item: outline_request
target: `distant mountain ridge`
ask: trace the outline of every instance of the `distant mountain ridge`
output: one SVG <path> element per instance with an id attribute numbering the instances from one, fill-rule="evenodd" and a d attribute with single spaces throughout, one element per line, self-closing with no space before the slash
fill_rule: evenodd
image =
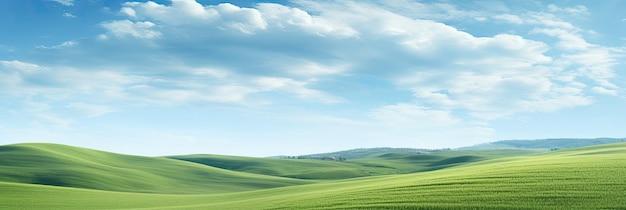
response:
<path id="1" fill-rule="evenodd" d="M 326 159 L 331 158 L 342 159 L 340 158 L 347 159 L 372 158 L 391 153 L 406 153 L 417 154 L 436 151 L 441 151 L 441 149 L 434 150 L 430 149 L 408 148 L 402 148 L 380 147 L 375 148 L 360 148 L 333 152 L 312 154 L 297 156 L 294 158 L 313 159 Z M 276 156 L 282 158 L 287 158 L 290 156 Z"/>
<path id="2" fill-rule="evenodd" d="M 622 142 L 626 142 L 626 138 L 553 138 L 551 139 L 523 140 L 505 140 L 482 144 L 475 145 L 466 147 L 457 148 L 456 150 L 481 150 L 504 149 L 542 149 L 547 150 L 562 149 L 580 147 L 595 145 L 615 143 Z"/>
<path id="3" fill-rule="evenodd" d="M 549 139 L 521 140 L 504 140 L 470 146 L 456 148 L 452 150 L 486 150 L 509 149 L 521 149 L 544 150 L 550 150 L 570 148 L 581 147 L 595 145 L 615 143 L 622 142 L 626 142 L 626 138 L 553 138 Z M 410 153 L 415 154 L 437 152 L 450 150 L 449 148 L 435 149 L 405 148 L 377 147 L 379 148 L 363 148 L 324 153 L 311 154 L 305 155 L 295 156 L 295 158 L 313 159 L 342 158 L 349 159 L 372 158 L 391 153 Z M 294 156 L 275 156 L 275 158 L 294 158 Z"/>

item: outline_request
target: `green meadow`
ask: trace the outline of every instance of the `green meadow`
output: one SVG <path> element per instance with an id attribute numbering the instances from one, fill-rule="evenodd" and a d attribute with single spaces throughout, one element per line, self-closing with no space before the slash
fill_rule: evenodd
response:
<path id="1" fill-rule="evenodd" d="M 123 155 L 61 145 L 45 144 L 21 144 L 0 146 L 0 208 L 7 209 L 421 209 L 626 209 L 626 142 L 552 151 L 511 150 L 451 151 L 420 153 L 388 153 L 381 156 L 338 161 L 260 158 L 207 155 L 192 155 L 169 157 L 144 157 Z"/>

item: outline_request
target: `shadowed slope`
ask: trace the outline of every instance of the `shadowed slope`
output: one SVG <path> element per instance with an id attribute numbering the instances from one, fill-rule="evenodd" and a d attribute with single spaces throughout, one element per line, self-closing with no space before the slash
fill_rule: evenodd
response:
<path id="1" fill-rule="evenodd" d="M 311 183 L 306 181 L 230 171 L 189 162 L 157 157 L 145 157 L 125 155 L 62 145 L 50 144 L 18 144 L 14 145 L 0 146 L 0 181 L 38 184 L 119 191 L 163 193 L 217 193 L 242 191 L 286 186 L 298 184 Z"/>

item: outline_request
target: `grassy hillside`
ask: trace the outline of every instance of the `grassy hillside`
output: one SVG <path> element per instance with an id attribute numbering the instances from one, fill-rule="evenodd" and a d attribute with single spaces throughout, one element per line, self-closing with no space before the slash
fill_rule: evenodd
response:
<path id="1" fill-rule="evenodd" d="M 74 187 L 105 190 L 162 193 L 217 193 L 243 191 L 310 183 L 309 181 L 291 179 L 230 171 L 184 161 L 175 160 L 166 158 L 131 156 L 55 144 L 18 144 L 14 145 L 0 146 L 0 181 Z"/>
<path id="2" fill-rule="evenodd" d="M 488 160 L 440 170 L 401 175 L 394 175 L 337 181 L 235 193 L 203 195 L 168 195 L 110 192 L 36 185 L 9 183 L 0 183 L 0 206 L 8 208 L 97 209 L 142 208 L 167 209 L 404 209 L 419 208 L 438 209 L 461 208 L 502 209 L 626 209 L 626 144 L 621 143 L 552 152 L 544 154 L 520 157 Z"/>
<path id="3" fill-rule="evenodd" d="M 470 151 L 450 151 L 419 153 L 389 153 L 381 155 L 377 157 L 358 159 L 343 161 L 330 161 L 303 159 L 291 159 L 259 158 L 213 155 L 194 155 L 174 156 L 168 157 L 170 158 L 198 163 L 229 170 L 260 174 L 303 179 L 315 179 L 319 180 L 342 179 L 379 175 L 398 174 L 434 170 L 461 165 L 473 162 L 495 158 L 525 155 L 536 153 L 535 151 L 523 150 L 500 150 L 498 151 L 482 151 L 478 152 Z"/>

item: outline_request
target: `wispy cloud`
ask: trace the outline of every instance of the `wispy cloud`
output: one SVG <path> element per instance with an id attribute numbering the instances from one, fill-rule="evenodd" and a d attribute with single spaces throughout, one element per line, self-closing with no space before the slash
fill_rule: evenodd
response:
<path id="1" fill-rule="evenodd" d="M 580 5 L 578 5 L 574 7 L 560 7 L 556 5 L 552 4 L 549 4 L 547 7 L 550 12 L 564 12 L 573 15 L 585 15 L 589 14 L 588 8 L 584 6 Z"/>
<path id="2" fill-rule="evenodd" d="M 460 120 L 452 117 L 449 111 L 439 110 L 433 110 L 423 106 L 408 104 L 397 104 L 395 105 L 389 105 L 372 110 L 369 114 L 372 118 L 384 124 L 387 124 L 394 127 L 408 127 L 424 129 L 454 125 L 460 122 Z"/>
<path id="3" fill-rule="evenodd" d="M 63 14 L 63 17 L 70 18 L 74 18 L 78 17 L 76 16 L 71 13 L 66 12 L 66 13 Z"/>
<path id="4" fill-rule="evenodd" d="M 79 112 L 80 112 L 86 116 L 91 118 L 100 116 L 114 111 L 116 110 L 112 108 L 107 106 L 101 105 L 82 103 L 71 103 L 67 105 L 67 107 L 75 110 Z"/>
<path id="5" fill-rule="evenodd" d="M 78 44 L 78 42 L 74 41 L 66 41 L 62 43 L 57 45 L 51 46 L 39 46 L 36 48 L 47 49 L 57 49 L 66 48 L 74 46 Z"/>
<path id="6" fill-rule="evenodd" d="M 74 0 L 49 0 L 52 1 L 56 2 L 65 6 L 73 6 L 74 4 Z"/>
<path id="7" fill-rule="evenodd" d="M 38 126 L 42 126 L 47 127 L 47 126 L 63 128 L 67 128 L 75 121 L 68 118 L 54 113 L 52 110 L 53 106 L 48 103 L 44 102 L 37 102 L 30 100 L 24 101 L 24 110 L 28 113 L 35 118 L 36 121 L 32 122 Z"/>

